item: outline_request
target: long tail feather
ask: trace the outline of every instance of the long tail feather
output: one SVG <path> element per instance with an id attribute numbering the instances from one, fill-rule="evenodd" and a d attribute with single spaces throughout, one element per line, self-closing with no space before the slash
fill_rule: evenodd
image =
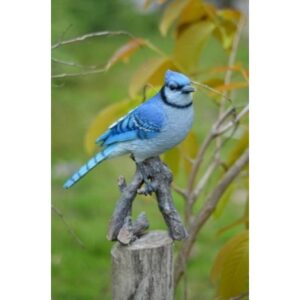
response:
<path id="1" fill-rule="evenodd" d="M 84 165 L 76 172 L 65 182 L 64 187 L 65 189 L 69 189 L 71 187 L 82 178 L 91 170 L 103 161 L 108 158 L 108 156 L 111 151 L 106 151 L 111 149 L 108 148 L 98 153 L 93 157 Z"/>

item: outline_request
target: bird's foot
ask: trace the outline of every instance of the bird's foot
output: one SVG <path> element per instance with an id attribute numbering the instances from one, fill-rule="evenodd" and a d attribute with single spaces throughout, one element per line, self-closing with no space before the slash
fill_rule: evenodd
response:
<path id="1" fill-rule="evenodd" d="M 156 191 L 156 185 L 149 179 L 144 179 L 144 183 L 143 187 L 138 190 L 138 193 L 141 194 L 146 195 L 144 196 L 150 195 L 154 192 Z"/>

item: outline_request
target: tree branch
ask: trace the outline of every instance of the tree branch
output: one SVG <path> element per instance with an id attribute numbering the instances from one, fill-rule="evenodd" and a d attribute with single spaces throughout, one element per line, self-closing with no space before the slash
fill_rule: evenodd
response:
<path id="1" fill-rule="evenodd" d="M 96 66 L 86 66 L 76 63 L 72 61 L 68 61 L 62 60 L 55 58 L 54 59 L 52 56 L 51 61 L 55 63 L 69 66 L 74 67 L 85 69 L 95 69 L 98 67 Z"/>
<path id="2" fill-rule="evenodd" d="M 117 240 L 121 231 L 122 240 L 124 241 L 124 235 L 126 242 L 131 239 L 130 234 L 132 231 L 130 222 L 131 210 L 133 201 L 138 193 L 147 195 L 153 192 L 155 193 L 159 208 L 168 227 L 170 236 L 174 240 L 180 240 L 187 237 L 187 233 L 182 223 L 179 215 L 174 205 L 170 187 L 172 180 L 172 173 L 165 164 L 163 164 L 159 157 L 153 157 L 137 164 L 136 172 L 132 182 L 127 186 L 123 178 L 119 178 L 119 187 L 122 194 L 117 204 L 111 220 L 107 238 L 110 240 Z M 122 228 L 124 228 L 125 236 L 122 231 Z M 144 182 L 144 188 L 141 187 Z M 140 222 L 144 224 L 146 222 Z"/>
<path id="3" fill-rule="evenodd" d="M 92 70 L 88 70 L 80 72 L 68 73 L 64 73 L 53 75 L 50 77 L 53 79 L 63 78 L 70 77 L 79 77 L 89 75 L 101 73 L 106 71 L 107 70 L 104 66 L 104 68 L 96 69 Z"/>
<path id="4" fill-rule="evenodd" d="M 240 41 L 242 30 L 243 27 L 245 22 L 245 17 L 241 15 L 241 19 L 240 19 L 237 27 L 237 31 L 234 38 L 232 47 L 231 52 L 229 57 L 228 66 L 229 67 L 226 71 L 224 79 L 224 85 L 228 85 L 231 81 L 232 76 L 233 72 L 232 68 L 235 62 L 239 43 Z M 221 160 L 221 153 L 222 137 L 220 134 L 216 140 L 216 146 L 217 150 L 215 159 L 219 161 Z M 225 101 L 230 95 L 230 91 L 226 91 L 224 95 L 221 99 L 220 103 L 219 118 L 221 118 L 225 108 Z"/>
<path id="5" fill-rule="evenodd" d="M 81 248 L 85 248 L 84 244 L 83 243 L 74 231 L 69 225 L 66 221 L 62 212 L 57 208 L 53 205 L 51 205 L 51 208 L 54 213 L 56 213 L 57 216 L 59 216 L 66 227 L 68 231 L 70 234 L 78 244 Z"/>
<path id="6" fill-rule="evenodd" d="M 52 46 L 51 48 L 52 50 L 60 47 L 63 46 L 80 42 L 85 41 L 85 40 L 97 37 L 108 36 L 123 35 L 128 36 L 132 38 L 134 38 L 134 37 L 131 33 L 124 31 L 101 31 L 99 32 L 95 32 L 87 34 L 70 39 L 62 41 L 60 41 Z"/>
<path id="7" fill-rule="evenodd" d="M 178 283 L 185 269 L 190 252 L 198 234 L 200 230 L 209 218 L 215 209 L 220 199 L 227 188 L 230 184 L 238 175 L 243 168 L 249 161 L 249 153 L 248 148 L 235 162 L 225 174 L 214 189 L 207 198 L 199 213 L 195 218 L 189 228 L 189 237 L 185 241 L 181 248 L 178 256 L 176 261 L 175 270 L 175 285 Z"/>
<path id="8" fill-rule="evenodd" d="M 222 124 L 231 114 L 235 113 L 235 108 L 231 108 L 225 112 L 217 121 L 212 127 L 207 137 L 206 137 L 197 154 L 193 164 L 192 169 L 190 176 L 188 180 L 187 193 L 188 195 L 192 195 L 192 191 L 195 180 L 201 164 L 204 158 L 206 152 L 211 142 L 220 134 L 221 134 L 218 130 L 219 128 Z M 193 200 L 188 200 L 191 201 Z"/>

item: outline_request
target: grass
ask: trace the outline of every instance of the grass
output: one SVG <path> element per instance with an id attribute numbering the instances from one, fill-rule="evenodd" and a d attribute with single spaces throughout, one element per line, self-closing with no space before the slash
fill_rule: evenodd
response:
<path id="1" fill-rule="evenodd" d="M 119 194 L 116 182 L 117 177 L 122 173 L 129 181 L 134 171 L 134 165 L 128 157 L 119 158 L 104 163 L 73 188 L 67 191 L 62 188 L 63 183 L 75 168 L 87 159 L 83 146 L 83 138 L 86 130 L 96 113 L 109 104 L 126 98 L 129 79 L 139 64 L 150 57 L 150 53 L 143 50 L 127 65 L 118 64 L 107 73 L 86 77 L 55 81 L 53 85 L 52 94 L 52 204 L 63 212 L 64 219 L 84 244 L 82 249 L 76 240 L 69 232 L 63 221 L 57 214 L 53 213 L 52 220 L 52 300 L 80 300 L 111 299 L 110 284 L 110 251 L 113 244 L 105 239 L 106 233 L 109 221 Z M 209 279 L 209 274 L 215 256 L 226 240 L 242 228 L 234 228 L 220 236 L 216 236 L 217 231 L 242 215 L 243 206 L 239 204 L 231 201 L 219 219 L 211 218 L 206 225 L 198 238 L 188 265 L 188 279 L 187 283 L 189 299 L 213 299 L 214 289 Z M 103 63 L 122 41 L 115 39 L 106 39 L 99 41 L 95 41 L 67 50 L 57 52 L 62 58 L 73 55 L 85 64 L 97 62 Z M 199 93 L 195 99 L 196 113 L 195 129 L 200 143 L 216 116 L 216 105 L 203 93 Z M 151 229 L 161 229 L 166 228 L 161 215 L 153 198 L 139 197 L 134 203 L 134 216 L 140 212 L 145 211 L 150 221 Z M 226 56 L 221 54 L 213 41 L 208 46 L 204 54 L 205 60 L 204 69 L 208 67 L 210 62 L 216 65 L 215 57 L 221 65 L 226 63 Z M 247 43 L 242 43 L 237 59 L 247 65 L 248 57 Z M 248 94 L 242 91 L 237 93 L 237 104 L 247 101 Z M 181 199 L 174 194 L 176 206 L 182 215 L 183 204 Z M 176 292 L 176 299 L 183 299 L 183 284 L 182 281 Z M 160 38 L 155 33 L 148 37 L 159 44 Z M 162 47 L 167 50 L 170 46 L 170 42 L 164 42 Z M 52 72 L 60 72 L 59 66 L 55 66 Z M 181 173 L 180 183 L 183 184 L 184 177 Z"/>

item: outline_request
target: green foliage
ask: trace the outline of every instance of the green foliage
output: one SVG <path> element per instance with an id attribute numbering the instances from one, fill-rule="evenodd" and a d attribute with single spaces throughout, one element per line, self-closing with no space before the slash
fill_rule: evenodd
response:
<path id="1" fill-rule="evenodd" d="M 217 295 L 219 300 L 227 300 L 240 295 L 248 291 L 249 281 L 249 254 L 248 250 L 249 246 L 249 235 L 248 231 L 244 231 L 231 239 L 226 243 L 220 251 L 214 263 L 211 274 L 212 281 L 217 285 Z"/>

